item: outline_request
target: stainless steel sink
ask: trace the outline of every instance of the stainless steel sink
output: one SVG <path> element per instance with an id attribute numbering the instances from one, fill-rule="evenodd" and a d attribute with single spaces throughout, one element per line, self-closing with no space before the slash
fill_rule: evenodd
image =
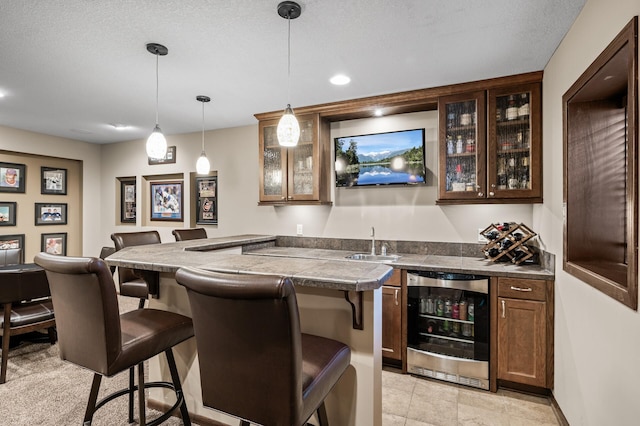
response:
<path id="1" fill-rule="evenodd" d="M 356 253 L 345 257 L 348 259 L 353 260 L 367 261 L 374 262 L 395 262 L 401 257 L 397 255 L 373 255 L 365 253 Z"/>

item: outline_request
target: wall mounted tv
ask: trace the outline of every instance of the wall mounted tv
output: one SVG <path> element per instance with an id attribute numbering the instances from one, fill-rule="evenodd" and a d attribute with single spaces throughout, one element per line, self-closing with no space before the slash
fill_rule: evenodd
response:
<path id="1" fill-rule="evenodd" d="M 425 129 L 420 129 L 343 137 L 334 138 L 336 183 L 336 187 L 355 187 L 377 185 L 389 185 L 398 184 L 405 185 L 425 183 Z"/>

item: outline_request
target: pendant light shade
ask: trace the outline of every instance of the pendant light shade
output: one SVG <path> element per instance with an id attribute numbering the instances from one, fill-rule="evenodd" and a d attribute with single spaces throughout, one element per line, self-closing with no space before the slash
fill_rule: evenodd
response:
<path id="1" fill-rule="evenodd" d="M 210 163 L 206 155 L 204 145 L 204 107 L 205 103 L 209 102 L 210 98 L 207 96 L 200 95 L 196 97 L 197 101 L 202 102 L 202 149 L 201 154 L 196 163 L 196 170 L 197 174 L 204 175 L 208 174 L 210 171 Z"/>
<path id="2" fill-rule="evenodd" d="M 299 124 L 289 104 L 288 103 L 283 115 L 279 121 L 277 128 L 277 138 L 281 146 L 290 147 L 296 146 L 300 136 L 300 129 Z"/>
<path id="3" fill-rule="evenodd" d="M 167 144 L 166 139 L 159 126 L 158 121 L 159 80 L 158 65 L 159 56 L 164 56 L 168 54 L 168 50 L 165 46 L 155 43 L 150 43 L 146 45 L 147 51 L 148 51 L 156 56 L 156 124 L 150 136 L 148 137 L 146 145 L 146 152 L 148 157 L 152 159 L 161 159 L 165 157 L 167 150 Z"/>
<path id="4" fill-rule="evenodd" d="M 280 145 L 287 147 L 292 147 L 297 145 L 300 135 L 300 128 L 297 120 L 289 103 L 288 103 L 283 115 L 280 120 L 277 127 L 277 138 Z M 291 19 L 295 19 L 301 15 L 301 9 L 300 5 L 292 1 L 283 1 L 278 6 L 277 11 L 279 15 L 288 20 L 288 78 L 287 82 L 288 100 L 290 97 L 290 55 L 290 33 L 291 35 L 290 27 Z"/>

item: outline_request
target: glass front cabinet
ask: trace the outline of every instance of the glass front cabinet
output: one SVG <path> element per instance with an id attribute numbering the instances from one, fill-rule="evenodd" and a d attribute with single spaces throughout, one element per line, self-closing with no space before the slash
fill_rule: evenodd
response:
<path id="1" fill-rule="evenodd" d="M 541 83 L 532 83 L 442 98 L 439 102 L 440 149 L 440 189 L 438 202 L 443 203 L 450 201 L 491 203 L 496 202 L 542 202 L 541 161 Z"/>
<path id="2" fill-rule="evenodd" d="M 280 146 L 277 139 L 277 127 L 279 119 L 266 120 L 260 121 L 259 128 L 260 204 L 272 204 L 323 203 L 327 201 L 328 185 L 320 167 L 321 161 L 326 154 L 327 149 L 321 141 L 321 121 L 318 114 L 297 116 L 300 127 L 301 135 L 297 146 L 290 148 Z"/>

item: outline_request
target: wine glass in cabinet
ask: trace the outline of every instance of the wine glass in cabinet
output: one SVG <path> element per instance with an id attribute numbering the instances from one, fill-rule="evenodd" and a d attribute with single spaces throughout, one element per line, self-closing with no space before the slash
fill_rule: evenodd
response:
<path id="1" fill-rule="evenodd" d="M 439 200 L 456 200 L 485 199 L 486 178 L 485 99 L 485 91 L 478 91 L 463 94 L 441 97 L 438 104 L 439 113 L 439 160 L 440 168 L 439 191 Z"/>

